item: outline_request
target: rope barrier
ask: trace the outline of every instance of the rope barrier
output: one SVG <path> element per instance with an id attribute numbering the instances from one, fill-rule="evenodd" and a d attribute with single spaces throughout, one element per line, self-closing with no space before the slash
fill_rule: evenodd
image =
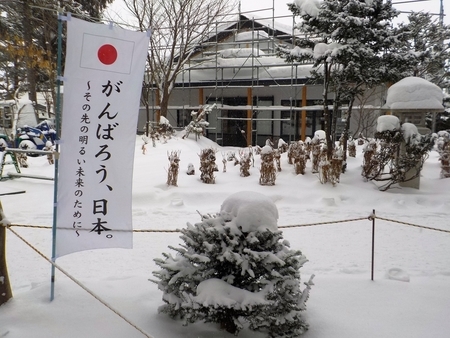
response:
<path id="1" fill-rule="evenodd" d="M 109 309 L 138 331 L 148 338 L 153 338 L 121 314 L 83 285 L 58 265 L 47 257 L 12 229 L 13 226 L 26 228 L 47 229 L 52 229 L 52 226 L 37 226 L 31 225 L 11 224 L 5 225 L 0 222 L 0 226 L 4 226 L 14 234 L 33 250 L 57 269 L 88 293 L 98 301 Z M 278 228 L 283 229 L 314 226 L 343 223 L 366 220 L 374 221 L 376 219 L 429 230 L 433 230 L 439 232 L 450 233 L 450 230 L 441 229 L 419 225 L 407 222 L 399 221 L 381 217 L 375 215 L 375 213 L 371 213 L 368 217 L 364 217 L 344 220 L 333 221 L 301 224 L 280 226 Z M 114 230 L 117 231 L 128 231 L 145 233 L 146 232 L 152 232 L 169 233 L 182 232 L 178 229 L 174 230 L 144 229 L 137 229 L 133 230 Z M 57 228 L 61 229 L 73 230 L 73 228 Z M 87 229 L 79 229 L 82 230 L 91 230 Z M 372 273 L 372 281 L 373 279 L 373 271 Z"/>
<path id="2" fill-rule="evenodd" d="M 138 229 L 128 230 L 115 229 L 110 231 L 125 232 L 134 232 L 138 233 L 151 232 L 172 233 L 179 232 L 181 231 L 178 229 L 171 230 L 169 229 Z M 15 224 L 10 224 L 9 226 L 37 229 L 52 229 L 52 226 L 33 225 Z M 64 227 L 57 227 L 57 229 L 62 230 L 74 230 L 74 228 Z M 82 228 L 80 229 L 76 229 L 78 230 L 91 231 L 91 229 Z"/>
<path id="3" fill-rule="evenodd" d="M 400 224 L 431 230 L 447 233 L 450 233 L 450 230 L 446 230 L 442 229 L 419 225 L 411 223 L 394 220 L 373 215 L 366 217 L 356 218 L 350 219 L 333 221 L 312 223 L 299 224 L 295 225 L 282 225 L 277 227 L 280 229 L 285 229 L 303 227 L 344 223 L 352 222 L 376 218 L 377 219 Z M 144 229 L 122 230 L 118 229 L 113 231 L 123 232 L 148 233 L 178 233 L 182 231 L 179 229 L 169 230 L 171 229 Z M 28 225 L 18 224 L 10 224 L 9 226 L 23 227 L 26 228 L 47 229 L 51 229 L 53 228 L 50 226 Z M 73 228 L 58 227 L 57 229 L 74 230 Z M 90 229 L 78 229 L 83 230 L 90 231 Z"/>
<path id="4" fill-rule="evenodd" d="M 429 227 L 406 222 L 399 221 L 381 217 L 372 215 L 371 217 L 373 217 L 376 219 L 387 221 L 404 225 L 412 226 L 414 227 L 426 229 L 440 232 L 449 233 L 450 233 L 450 230 L 447 230 Z"/>
<path id="5" fill-rule="evenodd" d="M 278 228 L 288 228 L 305 227 L 321 225 L 333 224 L 351 222 L 356 221 L 367 220 L 367 217 L 362 217 L 364 218 L 359 218 L 344 220 L 334 221 L 315 223 L 302 224 L 296 225 L 292 225 L 278 226 Z"/>
<path id="6" fill-rule="evenodd" d="M 111 307 L 111 306 L 101 299 L 90 290 L 86 287 L 57 264 L 47 257 L 41 252 L 11 228 L 9 224 L 6 228 L 19 238 L 21 240 L 33 250 L 62 273 L 88 293 L 98 301 L 126 322 L 138 331 L 148 338 L 154 338 L 148 334 L 137 326 L 116 310 Z M 2 226 L 1 222 L 0 226 Z"/>

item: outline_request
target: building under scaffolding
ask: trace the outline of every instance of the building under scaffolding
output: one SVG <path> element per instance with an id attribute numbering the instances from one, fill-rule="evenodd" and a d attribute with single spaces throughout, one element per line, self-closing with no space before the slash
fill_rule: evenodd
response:
<path id="1" fill-rule="evenodd" d="M 218 22 L 212 35 L 208 40 L 199 43 L 198 52 L 190 58 L 183 71 L 178 76 L 176 84 L 170 97 L 168 119 L 173 127 L 183 128 L 191 121 L 191 111 L 196 111 L 206 104 L 216 104 L 216 108 L 207 116 L 209 126 L 206 136 L 224 146 L 264 145 L 267 138 L 275 140 L 281 138 L 286 142 L 312 137 L 315 131 L 323 128 L 322 85 L 313 84 L 308 81 L 312 65 L 301 63 L 286 63 L 284 59 L 276 57 L 276 47 L 280 45 L 292 47 L 293 39 L 297 33 L 291 26 L 278 23 L 272 9 L 272 16 L 257 18 L 251 13 L 240 13 L 234 16 L 233 20 Z M 152 113 L 150 119 L 154 121 L 158 110 L 156 89 L 151 91 Z M 146 122 L 145 108 L 141 107 L 138 131 L 143 132 Z M 366 107 L 370 105 L 379 107 L 382 103 L 380 95 L 376 95 L 369 101 L 363 102 Z M 337 131 L 339 132 L 340 122 L 338 118 Z"/>

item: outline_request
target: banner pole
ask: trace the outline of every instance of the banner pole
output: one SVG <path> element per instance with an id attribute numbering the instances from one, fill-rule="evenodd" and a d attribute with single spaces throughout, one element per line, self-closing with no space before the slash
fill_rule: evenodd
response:
<path id="1" fill-rule="evenodd" d="M 56 130 L 55 151 L 54 174 L 54 188 L 53 211 L 52 241 L 52 254 L 51 258 L 52 262 L 55 262 L 56 250 L 56 239 L 57 217 L 57 206 L 58 180 L 59 158 L 59 153 L 60 127 L 61 103 L 60 97 L 61 93 L 60 85 L 61 87 L 61 69 L 62 47 L 62 20 L 60 12 L 58 9 L 58 20 L 57 55 L 57 78 L 56 83 L 57 87 L 56 104 L 55 118 Z M 52 265 L 51 270 L 51 289 L 50 300 L 54 300 L 55 278 L 55 265 Z"/>
<path id="2" fill-rule="evenodd" d="M 372 238 L 371 263 L 371 279 L 373 282 L 374 278 L 374 264 L 375 238 L 375 219 L 376 221 L 375 213 L 375 209 L 373 209 L 372 226 Z"/>

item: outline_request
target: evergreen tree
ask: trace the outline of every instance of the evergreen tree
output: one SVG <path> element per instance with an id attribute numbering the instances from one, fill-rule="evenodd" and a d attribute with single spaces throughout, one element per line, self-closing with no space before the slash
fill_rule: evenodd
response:
<path id="1" fill-rule="evenodd" d="M 0 1 L 0 12 L 1 16 L 0 25 L 0 89 L 4 90 L 6 98 L 12 98 L 15 92 L 20 89 L 29 92 L 30 101 L 37 102 L 37 91 L 46 90 L 51 91 L 50 103 L 55 101 L 56 68 L 58 27 L 57 16 L 60 5 L 64 12 L 69 12 L 86 20 L 93 21 L 100 19 L 101 13 L 112 0 L 78 1 L 28 0 L 19 0 L 15 1 Z"/>
<path id="2" fill-rule="evenodd" d="M 411 75 L 423 78 L 437 85 L 442 88 L 450 88 L 450 26 L 439 23 L 437 19 L 433 20 L 432 15 L 428 13 L 418 12 L 419 13 L 412 12 L 408 17 L 408 23 L 401 23 L 400 28 L 408 38 L 409 48 L 415 57 L 416 61 Z"/>
<path id="3" fill-rule="evenodd" d="M 314 11 L 310 6 L 306 6 L 307 0 L 298 0 L 293 4 L 289 5 L 290 10 L 302 19 L 297 28 L 304 34 L 304 38 L 296 42 L 298 47 L 291 50 L 280 50 L 280 54 L 289 61 L 313 61 L 313 67 L 311 81 L 324 84 L 323 96 L 328 159 L 331 160 L 333 144 L 332 116 L 336 119 L 341 102 L 346 101 L 350 105 L 346 115 L 347 124 L 343 134 L 344 153 L 345 157 L 349 125 L 353 104 L 357 96 L 369 88 L 388 82 L 395 82 L 408 75 L 411 69 L 414 58 L 408 53 L 404 32 L 393 29 L 392 20 L 400 13 L 392 7 L 391 1 L 377 0 L 323 0 Z M 334 114 L 329 113 L 327 103 L 330 92 L 334 92 Z"/>
<path id="4" fill-rule="evenodd" d="M 312 281 L 308 282 L 305 290 L 300 291 L 300 267 L 307 261 L 300 251 L 290 249 L 287 241 L 282 239 L 282 232 L 277 229 L 276 223 L 278 212 L 273 202 L 265 196 L 251 192 L 241 192 L 231 196 L 224 202 L 220 213 L 214 217 L 204 215 L 201 222 L 181 230 L 184 244 L 178 248 L 170 247 L 177 255 L 163 254 L 164 258 L 154 260 L 161 270 L 154 272 L 159 289 L 163 291 L 163 299 L 166 304 L 160 308 L 160 312 L 166 313 L 172 317 L 184 320 L 185 325 L 201 320 L 218 323 L 229 332 L 237 334 L 244 326 L 241 320 L 245 320 L 251 330 L 267 332 L 270 337 L 296 337 L 308 328 L 300 313 L 304 310 Z"/>

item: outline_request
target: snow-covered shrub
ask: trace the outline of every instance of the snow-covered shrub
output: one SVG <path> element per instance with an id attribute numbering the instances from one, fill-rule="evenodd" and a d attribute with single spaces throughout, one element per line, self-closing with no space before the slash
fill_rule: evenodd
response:
<path id="1" fill-rule="evenodd" d="M 172 151 L 171 154 L 167 153 L 169 162 L 167 185 L 177 186 L 177 182 L 179 169 L 180 155 L 181 151 Z"/>
<path id="2" fill-rule="evenodd" d="M 212 110 L 217 106 L 215 104 L 211 106 L 210 105 L 206 105 L 199 109 L 199 111 L 192 111 L 191 116 L 192 120 L 185 128 L 185 133 L 182 138 L 187 138 L 192 132 L 195 136 L 196 140 L 205 134 L 206 129 L 209 125 L 209 122 L 206 121 L 206 115 L 210 114 Z"/>
<path id="3" fill-rule="evenodd" d="M 156 147 L 156 141 L 160 141 L 163 143 L 167 143 L 167 140 L 171 138 L 174 132 L 174 130 L 169 121 L 166 117 L 162 116 L 161 115 L 159 124 L 155 125 L 149 125 L 149 136 L 152 141 L 153 147 Z M 142 147 L 143 154 L 147 153 L 146 152 L 146 146 L 148 142 L 147 136 L 143 136 L 144 145 Z"/>
<path id="4" fill-rule="evenodd" d="M 209 184 L 214 184 L 215 180 L 214 171 L 218 171 L 218 169 L 215 162 L 216 158 L 215 153 L 216 155 L 216 150 L 211 148 L 207 148 L 202 150 L 200 154 L 200 169 L 201 174 L 200 179 L 201 177 L 202 182 Z"/>
<path id="5" fill-rule="evenodd" d="M 284 153 L 288 150 L 289 146 L 282 138 L 279 138 L 278 143 L 277 149 L 278 149 L 280 153 Z"/>
<path id="6" fill-rule="evenodd" d="M 352 138 L 348 143 L 348 156 L 351 157 L 355 158 L 356 156 L 356 145 L 354 140 Z"/>
<path id="7" fill-rule="evenodd" d="M 439 159 L 441 163 L 441 167 L 440 178 L 449 178 L 450 176 L 450 150 L 446 150 L 448 151 L 442 151 L 440 155 Z"/>
<path id="8" fill-rule="evenodd" d="M 302 141 L 297 141 L 299 142 L 295 142 L 291 143 L 288 152 L 289 156 L 291 156 L 291 161 L 293 162 L 294 166 L 295 173 L 298 175 L 299 174 L 303 175 L 305 174 L 306 164 L 307 159 L 306 158 L 306 154 L 304 144 Z"/>
<path id="9" fill-rule="evenodd" d="M 250 171 L 252 155 L 251 149 L 245 149 L 247 150 L 243 150 L 239 151 L 239 155 L 240 159 L 239 161 L 240 169 L 240 174 L 242 177 L 246 177 L 250 176 Z"/>
<path id="10" fill-rule="evenodd" d="M 439 131 L 436 136 L 436 150 L 441 154 L 446 149 L 450 148 L 450 133 L 446 131 Z"/>
<path id="11" fill-rule="evenodd" d="M 312 173 L 318 173 L 319 171 L 319 159 L 321 152 L 321 146 L 323 143 L 320 138 L 314 136 L 310 143 L 312 158 Z"/>
<path id="12" fill-rule="evenodd" d="M 147 145 L 149 141 L 148 137 L 144 135 L 142 136 L 143 144 L 141 147 L 142 153 L 143 154 L 145 155 L 147 151 Z M 154 145 L 155 147 L 155 144 Z"/>
<path id="13" fill-rule="evenodd" d="M 274 149 L 269 145 L 265 145 L 261 150 L 260 157 L 261 155 L 261 164 L 259 184 L 263 185 L 275 185 L 276 175 L 276 171 L 274 163 Z"/>
<path id="14" fill-rule="evenodd" d="M 273 152 L 277 170 L 279 173 L 282 169 L 281 168 L 281 151 L 278 149 L 274 149 L 274 152 Z"/>
<path id="15" fill-rule="evenodd" d="M 392 115 L 387 115 L 378 117 L 377 130 L 375 136 L 377 143 L 377 149 L 371 158 L 370 162 L 364 162 L 368 166 L 363 168 L 363 176 L 368 180 L 373 180 L 384 184 L 378 188 L 383 191 L 390 188 L 393 184 L 407 182 L 415 179 L 420 176 L 420 172 L 428 156 L 429 151 L 433 148 L 435 139 L 432 134 L 424 135 L 419 134 L 416 126 L 410 123 L 405 123 L 401 124 L 397 117 Z"/>
<path id="16" fill-rule="evenodd" d="M 365 178 L 372 177 L 378 172 L 379 164 L 377 160 L 374 156 L 377 150 L 377 143 L 374 139 L 370 139 L 369 142 L 365 143 L 363 147 L 363 160 L 362 171 L 361 175 Z"/>
<path id="17" fill-rule="evenodd" d="M 306 137 L 304 142 L 305 150 L 306 160 L 310 159 L 311 157 L 312 144 L 311 141 L 312 141 L 310 137 Z"/>
<path id="18" fill-rule="evenodd" d="M 324 184 L 330 181 L 330 174 L 331 164 L 327 157 L 327 148 L 325 144 L 320 142 L 319 155 L 317 156 L 318 160 L 318 169 L 319 179 L 322 184 Z M 314 157 L 314 151 L 313 153 L 313 159 Z"/>
<path id="19" fill-rule="evenodd" d="M 156 278 L 155 282 L 163 293 L 164 305 L 160 307 L 159 311 L 184 321 L 185 325 L 199 321 L 218 323 L 222 328 L 237 335 L 245 326 L 251 330 L 265 332 L 270 337 L 296 338 L 309 327 L 302 316 L 312 283 L 312 275 L 305 289 L 301 290 L 299 270 L 307 260 L 300 251 L 291 249 L 288 241 L 284 240 L 277 226 L 278 212 L 276 206 L 270 198 L 255 192 L 240 192 L 232 195 L 223 202 L 220 213 L 215 216 L 203 216 L 202 222 L 192 225 L 188 223 L 186 228 L 181 230 L 183 244 L 179 247 L 170 247 L 177 255 L 163 253 L 163 258 L 154 259 L 160 270 L 152 273 Z"/>
<path id="20" fill-rule="evenodd" d="M 343 149 L 340 147 L 335 149 L 334 148 L 331 163 L 329 178 L 330 176 L 330 182 L 334 185 L 335 185 L 340 182 L 340 176 L 342 172 L 343 160 Z"/>

